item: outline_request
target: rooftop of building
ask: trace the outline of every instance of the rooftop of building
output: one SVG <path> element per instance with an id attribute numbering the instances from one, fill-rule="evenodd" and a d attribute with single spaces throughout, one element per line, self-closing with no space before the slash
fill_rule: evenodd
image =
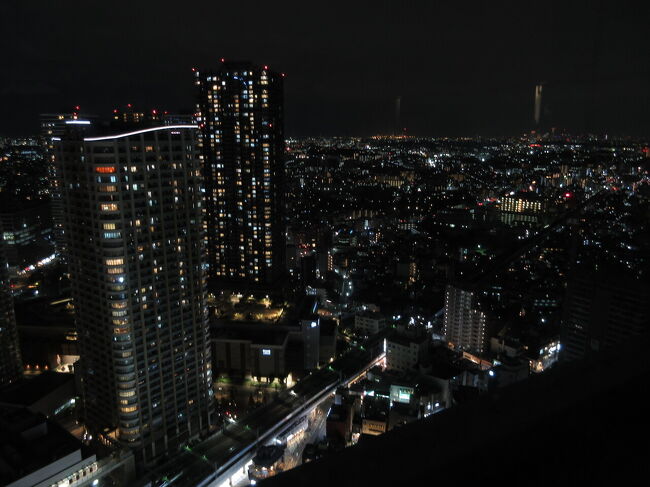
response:
<path id="1" fill-rule="evenodd" d="M 42 415 L 33 413 L 26 409 L 3 406 L 0 410 L 0 485 L 7 485 L 60 459 L 82 448 L 82 444 L 68 432 L 58 425 L 48 420 Z"/>
<path id="2" fill-rule="evenodd" d="M 259 324 L 253 324 L 253 326 L 225 326 L 212 328 L 212 335 L 215 340 L 235 340 L 248 341 L 256 345 L 281 346 L 285 344 L 288 337 L 289 331 L 283 328 L 276 328 L 271 325 Z"/>
<path id="3" fill-rule="evenodd" d="M 320 332 L 321 336 L 332 336 L 336 333 L 337 325 L 335 320 L 321 317 L 320 320 Z"/>
<path id="4" fill-rule="evenodd" d="M 74 329 L 74 308 L 70 299 L 62 299 L 53 301 L 47 298 L 39 298 L 22 303 L 18 302 L 15 307 L 17 324 L 22 327 L 51 328 L 53 333 L 59 328 L 70 329 Z"/>
<path id="5" fill-rule="evenodd" d="M 384 315 L 379 312 L 378 312 L 366 310 L 364 311 L 360 311 L 356 313 L 355 312 L 355 317 L 359 317 L 369 319 L 378 320 L 383 319 L 386 317 Z"/>
<path id="6" fill-rule="evenodd" d="M 390 402 L 387 398 L 368 396 L 364 398 L 362 412 L 362 418 L 366 420 L 375 421 L 387 421 L 390 408 Z"/>
<path id="7" fill-rule="evenodd" d="M 359 393 L 366 391 L 372 391 L 376 394 L 387 396 L 389 395 L 391 386 L 411 387 L 419 394 L 433 393 L 440 392 L 440 387 L 428 377 L 415 371 L 406 371 L 382 370 L 377 366 L 369 372 L 368 377 L 355 383 L 350 386 L 350 390 Z"/>
<path id="8" fill-rule="evenodd" d="M 388 335 L 386 339 L 388 343 L 395 343 L 409 348 L 411 344 L 419 345 L 428 341 L 428 337 L 425 335 L 410 334 L 402 333 L 396 331 Z"/>
<path id="9" fill-rule="evenodd" d="M 514 195 L 509 193 L 502 195 L 502 199 L 510 198 L 515 199 L 520 199 L 530 201 L 537 201 L 541 202 L 544 201 L 544 197 L 537 193 L 529 191 L 517 191 Z"/>
<path id="10" fill-rule="evenodd" d="M 457 353 L 444 346 L 437 346 L 429 349 L 428 353 L 421 359 L 420 363 L 428 370 L 430 375 L 443 379 L 450 379 L 461 373 L 466 367 L 466 361 L 461 360 Z"/>
<path id="11" fill-rule="evenodd" d="M 331 408 L 327 417 L 327 421 L 339 422 L 343 421 L 347 418 L 349 410 L 349 405 L 345 403 L 340 404 L 332 404 Z"/>
<path id="12" fill-rule="evenodd" d="M 274 465 L 277 461 L 281 459 L 284 453 L 285 447 L 282 445 L 269 445 L 267 446 L 263 446 L 258 449 L 256 454 L 253 458 L 253 463 L 260 467 L 264 467 L 268 468 Z"/>
<path id="13" fill-rule="evenodd" d="M 18 381 L 0 390 L 0 403 L 19 405 L 28 407 L 49 394 L 66 385 L 74 382 L 74 375 L 49 371 L 45 371 L 29 378 L 22 378 Z"/>

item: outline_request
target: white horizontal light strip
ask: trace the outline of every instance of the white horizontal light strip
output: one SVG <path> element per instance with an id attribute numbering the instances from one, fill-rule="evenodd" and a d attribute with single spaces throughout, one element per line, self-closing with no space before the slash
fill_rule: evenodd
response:
<path id="1" fill-rule="evenodd" d="M 90 125 L 91 123 L 90 121 L 86 120 L 69 120 L 64 122 L 67 124 L 86 125 Z"/>
<path id="2" fill-rule="evenodd" d="M 139 134 L 149 132 L 162 130 L 181 129 L 198 129 L 198 126 L 194 125 L 170 125 L 166 126 L 162 126 L 150 128 L 145 129 L 127 133 L 110 136 L 96 137 L 84 138 L 84 141 L 93 141 L 110 140 Z"/>

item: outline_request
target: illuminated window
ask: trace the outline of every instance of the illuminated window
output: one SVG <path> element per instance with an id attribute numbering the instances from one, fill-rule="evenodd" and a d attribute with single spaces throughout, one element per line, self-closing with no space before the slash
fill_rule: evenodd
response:
<path id="1" fill-rule="evenodd" d="M 101 167 L 96 167 L 95 170 L 98 173 L 106 174 L 109 173 L 115 173 L 116 170 L 115 167 L 111 166 L 99 166 Z"/>

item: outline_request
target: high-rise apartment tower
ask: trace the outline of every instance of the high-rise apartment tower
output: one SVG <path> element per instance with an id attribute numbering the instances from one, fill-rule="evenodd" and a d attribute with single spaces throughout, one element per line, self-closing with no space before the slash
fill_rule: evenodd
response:
<path id="1" fill-rule="evenodd" d="M 475 291 L 465 289 L 452 285 L 448 285 L 446 290 L 445 299 L 444 326 L 444 335 L 446 339 L 458 348 L 480 354 L 486 351 L 489 340 L 486 314 L 480 309 Z"/>
<path id="2" fill-rule="evenodd" d="M 195 71 L 195 82 L 199 91 L 196 117 L 200 130 L 200 147 L 205 179 L 207 244 L 210 276 L 216 283 L 225 283 L 248 287 L 266 286 L 277 283 L 283 274 L 285 257 L 284 189 L 283 86 L 282 75 L 270 70 L 265 66 L 255 66 L 250 63 L 223 62 L 215 71 Z"/>
<path id="3" fill-rule="evenodd" d="M 169 125 L 106 136 L 86 137 L 80 134 L 63 137 L 57 148 L 57 163 L 61 174 L 65 233 L 81 356 L 80 360 L 86 425 L 95 433 L 108 434 L 133 447 L 145 463 L 208 431 L 212 420 L 213 398 L 206 299 L 205 256 L 200 164 L 196 149 L 196 127 L 192 125 Z"/>

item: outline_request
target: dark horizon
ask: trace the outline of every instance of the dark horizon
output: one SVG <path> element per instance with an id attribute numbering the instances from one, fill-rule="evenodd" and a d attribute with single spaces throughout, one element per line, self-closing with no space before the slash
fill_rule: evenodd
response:
<path id="1" fill-rule="evenodd" d="M 28 2 L 9 0 L 0 7 L 4 40 L 2 47 L 3 74 L 0 78 L 0 103 L 5 111 L 0 120 L 0 135 L 25 135 L 38 133 L 38 113 L 67 111 L 79 104 L 81 111 L 107 117 L 113 108 L 131 103 L 146 108 L 193 111 L 196 94 L 190 69 L 216 67 L 219 58 L 248 60 L 285 73 L 286 136 L 387 134 L 395 132 L 395 98 L 401 97 L 401 124 L 411 136 L 513 136 L 535 128 L 533 114 L 535 85 L 543 83 L 542 128 L 554 127 L 576 133 L 647 136 L 650 131 L 650 104 L 648 92 L 650 34 L 646 25 L 650 7 L 633 2 L 504 2 L 497 6 L 482 0 L 467 7 L 391 1 L 307 5 L 302 3 L 254 5 L 254 11 L 238 5 L 192 4 L 184 9 L 169 1 L 114 2 L 98 5 L 72 0 L 61 5 L 39 0 Z"/>

